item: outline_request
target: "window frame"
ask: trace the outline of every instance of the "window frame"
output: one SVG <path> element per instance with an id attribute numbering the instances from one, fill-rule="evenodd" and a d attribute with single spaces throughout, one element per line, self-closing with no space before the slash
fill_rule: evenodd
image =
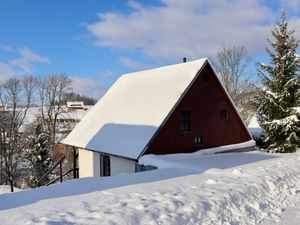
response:
<path id="1" fill-rule="evenodd" d="M 219 114 L 219 118 L 224 121 L 227 120 L 228 120 L 228 110 L 227 109 L 223 109 L 221 110 L 220 110 Z"/>

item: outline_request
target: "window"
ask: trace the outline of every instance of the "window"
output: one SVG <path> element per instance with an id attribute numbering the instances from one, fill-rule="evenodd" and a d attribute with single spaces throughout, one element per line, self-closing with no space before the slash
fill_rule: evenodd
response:
<path id="1" fill-rule="evenodd" d="M 227 120 L 228 115 L 227 114 L 227 110 L 221 110 L 220 113 L 220 119 L 223 120 Z"/>
<path id="2" fill-rule="evenodd" d="M 191 129 L 191 115 L 190 111 L 182 111 L 181 129 L 183 131 L 190 131 Z"/>
<path id="3" fill-rule="evenodd" d="M 100 156 L 100 176 L 110 176 L 110 157 L 108 155 L 102 154 Z"/>
<path id="4" fill-rule="evenodd" d="M 195 141 L 196 146 L 200 146 L 204 144 L 204 140 L 203 136 L 198 136 L 200 137 L 195 137 L 194 141 Z"/>

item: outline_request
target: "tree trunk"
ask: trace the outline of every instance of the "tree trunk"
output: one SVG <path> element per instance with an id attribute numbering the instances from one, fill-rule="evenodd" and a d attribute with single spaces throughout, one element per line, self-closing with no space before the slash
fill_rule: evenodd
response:
<path id="1" fill-rule="evenodd" d="M 14 192 L 13 180 L 11 179 L 8 181 L 10 182 L 10 186 L 11 192 Z"/>

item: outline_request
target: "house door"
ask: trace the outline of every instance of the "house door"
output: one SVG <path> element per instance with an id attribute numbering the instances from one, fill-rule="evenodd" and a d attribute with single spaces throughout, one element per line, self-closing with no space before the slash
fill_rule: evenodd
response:
<path id="1" fill-rule="evenodd" d="M 101 154 L 100 155 L 100 176 L 110 176 L 110 159 L 109 155 Z"/>

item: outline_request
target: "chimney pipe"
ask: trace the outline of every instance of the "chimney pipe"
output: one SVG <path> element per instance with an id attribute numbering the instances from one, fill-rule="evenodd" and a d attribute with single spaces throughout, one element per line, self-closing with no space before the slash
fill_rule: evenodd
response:
<path id="1" fill-rule="evenodd" d="M 187 60 L 185 56 L 183 59 L 183 63 L 186 63 Z"/>

